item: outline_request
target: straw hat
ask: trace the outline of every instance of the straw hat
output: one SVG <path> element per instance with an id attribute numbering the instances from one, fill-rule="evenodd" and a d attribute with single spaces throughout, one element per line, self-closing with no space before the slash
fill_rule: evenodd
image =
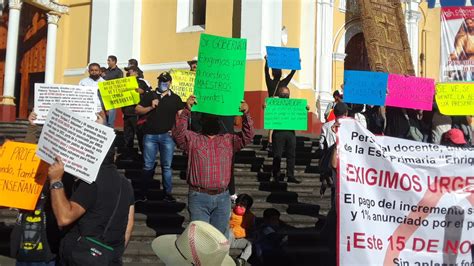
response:
<path id="1" fill-rule="evenodd" d="M 235 266 L 235 263 L 229 254 L 230 243 L 223 234 L 210 224 L 200 221 L 192 221 L 181 235 L 162 235 L 153 240 L 152 245 L 152 249 L 156 254 L 166 265 L 170 266 L 174 265 L 179 266 L 185 265 L 206 266 L 210 265 L 215 266 L 220 265 L 225 266 L 230 265 Z"/>

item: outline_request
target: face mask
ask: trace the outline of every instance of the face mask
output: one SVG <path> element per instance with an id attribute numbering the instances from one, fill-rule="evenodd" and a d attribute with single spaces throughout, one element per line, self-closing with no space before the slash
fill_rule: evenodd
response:
<path id="1" fill-rule="evenodd" d="M 280 94 L 280 96 L 278 97 L 283 98 L 289 98 L 290 95 L 288 94 Z"/>
<path id="2" fill-rule="evenodd" d="M 99 73 L 98 75 L 90 75 L 89 77 L 94 80 L 94 81 L 99 79 L 100 77 Z"/>
<path id="3" fill-rule="evenodd" d="M 161 94 L 162 93 L 169 89 L 169 83 L 160 82 L 160 85 L 158 86 L 158 90 Z"/>
<path id="4" fill-rule="evenodd" d="M 242 206 L 236 205 L 234 208 L 234 213 L 239 216 L 241 216 L 245 214 L 246 208 Z"/>

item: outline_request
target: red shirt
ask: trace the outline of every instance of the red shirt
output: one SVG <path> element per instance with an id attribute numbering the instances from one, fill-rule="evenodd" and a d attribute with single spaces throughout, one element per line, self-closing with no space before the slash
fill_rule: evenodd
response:
<path id="1" fill-rule="evenodd" d="M 253 121 L 248 113 L 243 115 L 243 119 L 242 132 L 234 134 L 221 134 L 211 138 L 205 135 L 197 133 L 187 129 L 190 112 L 186 107 L 176 119 L 176 125 L 172 130 L 172 134 L 177 146 L 188 154 L 187 181 L 189 185 L 206 189 L 218 189 L 227 188 L 230 180 L 233 154 L 241 149 L 252 141 L 254 136 Z"/>

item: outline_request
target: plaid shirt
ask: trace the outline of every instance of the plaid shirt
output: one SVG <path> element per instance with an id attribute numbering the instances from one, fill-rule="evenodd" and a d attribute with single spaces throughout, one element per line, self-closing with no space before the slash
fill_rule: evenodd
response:
<path id="1" fill-rule="evenodd" d="M 251 142 L 254 136 L 253 121 L 248 113 L 243 115 L 243 125 L 242 132 L 234 134 L 221 134 L 211 138 L 205 135 L 194 132 L 187 129 L 190 112 L 186 107 L 177 117 L 175 126 L 172 130 L 172 134 L 177 145 L 188 154 L 188 159 L 187 182 L 191 186 L 207 189 L 218 189 L 227 188 L 231 177 L 232 159 L 234 152 L 238 151 Z"/>

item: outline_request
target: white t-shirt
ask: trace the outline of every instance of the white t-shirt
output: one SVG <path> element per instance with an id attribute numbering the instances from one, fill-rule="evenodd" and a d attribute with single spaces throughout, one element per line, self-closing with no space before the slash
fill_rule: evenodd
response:
<path id="1" fill-rule="evenodd" d="M 100 82 L 104 82 L 105 80 L 101 77 L 100 76 L 98 80 L 93 80 L 92 78 L 88 77 L 81 80 L 80 79 L 79 85 L 81 86 L 85 86 L 94 87 L 98 88 L 98 83 Z M 98 90 L 97 97 L 98 95 L 97 106 L 97 112 L 101 112 L 102 110 L 102 102 L 99 91 Z"/>

